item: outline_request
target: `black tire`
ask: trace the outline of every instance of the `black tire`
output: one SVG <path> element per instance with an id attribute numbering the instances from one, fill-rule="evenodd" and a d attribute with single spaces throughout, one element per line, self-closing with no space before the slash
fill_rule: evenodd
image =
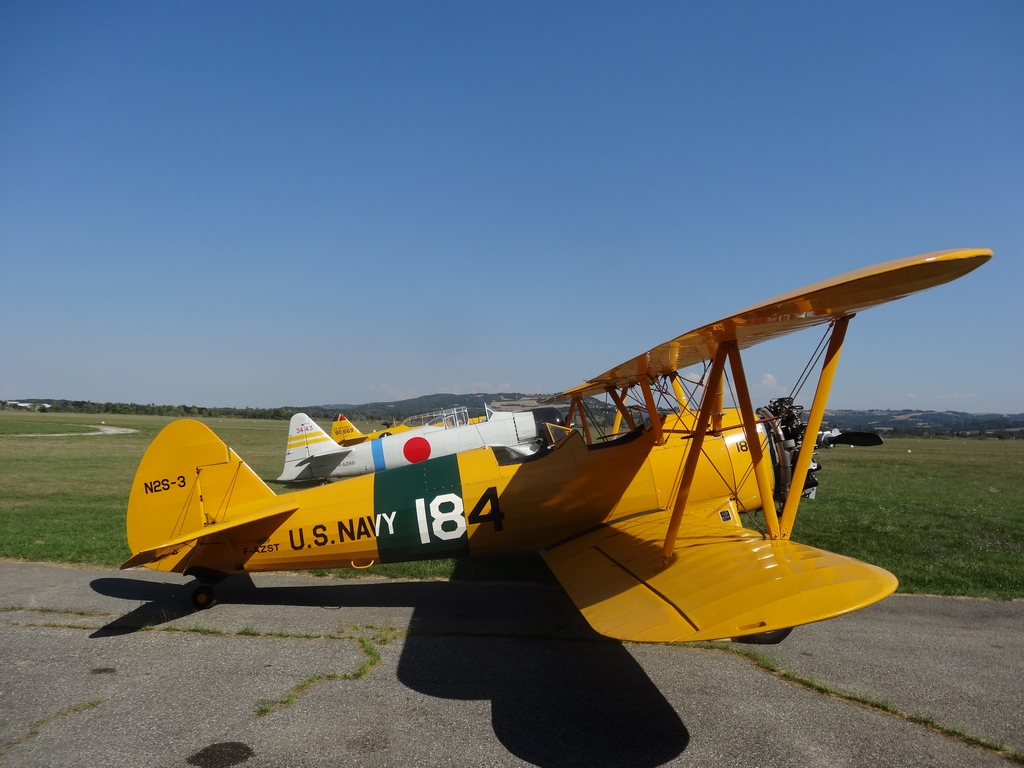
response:
<path id="1" fill-rule="evenodd" d="M 196 611 L 208 609 L 216 604 L 216 595 L 214 585 L 203 584 L 196 587 L 191 596 L 191 602 Z"/>
<path id="2" fill-rule="evenodd" d="M 790 628 L 779 629 L 745 636 L 733 638 L 733 642 L 745 644 L 760 645 L 772 645 L 779 644 L 789 636 L 793 629 L 791 626 Z"/>

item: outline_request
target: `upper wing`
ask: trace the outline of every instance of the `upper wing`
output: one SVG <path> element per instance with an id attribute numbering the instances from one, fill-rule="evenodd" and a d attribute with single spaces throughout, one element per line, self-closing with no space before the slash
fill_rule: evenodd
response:
<path id="1" fill-rule="evenodd" d="M 624 640 L 658 642 L 709 640 L 743 636 L 819 621 L 862 608 L 893 593 L 898 581 L 889 572 L 856 560 L 788 541 L 764 539 L 759 533 L 741 528 L 732 502 L 726 497 L 687 505 L 674 556 L 666 566 L 661 548 L 671 511 L 660 511 L 623 518 L 549 547 L 543 553 L 545 561 L 590 624 L 601 634 Z"/>
<path id="2" fill-rule="evenodd" d="M 742 348 L 809 327 L 951 281 L 977 268 L 990 259 L 993 253 L 986 249 L 958 249 L 931 253 L 885 263 L 847 273 L 779 296 L 670 340 L 554 398 L 584 397 L 604 392 L 610 387 L 622 388 L 634 385 L 644 376 L 661 376 L 711 358 L 720 343 L 733 340 Z"/>

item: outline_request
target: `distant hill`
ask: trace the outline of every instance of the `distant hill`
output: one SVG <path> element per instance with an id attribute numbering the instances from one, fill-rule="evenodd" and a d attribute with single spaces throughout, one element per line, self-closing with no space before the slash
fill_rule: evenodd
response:
<path id="1" fill-rule="evenodd" d="M 951 411 L 879 410 L 849 410 L 834 409 L 825 411 L 825 421 L 829 426 L 847 430 L 875 432 L 880 434 L 920 436 L 986 432 L 991 434 L 1019 432 L 1024 429 L 1024 414 L 975 414 Z M 536 407 L 549 396 L 544 394 L 497 393 L 464 395 L 440 394 L 399 401 L 356 404 L 319 405 L 310 408 L 327 413 L 343 413 L 351 419 L 377 420 L 390 422 L 394 419 L 402 420 L 410 416 L 465 405 L 473 416 L 484 414 L 484 404 L 491 404 L 500 410 Z M 592 399 L 590 407 L 593 413 L 601 412 L 607 408 L 602 402 Z"/>
<path id="2" fill-rule="evenodd" d="M 400 401 L 376 402 L 361 404 L 330 404 L 311 406 L 309 410 L 316 410 L 335 415 L 342 413 L 350 419 L 361 420 L 380 420 L 389 422 L 396 419 L 400 421 L 412 416 L 462 406 L 467 408 L 471 416 L 484 415 L 486 405 L 493 405 L 497 410 L 534 408 L 550 396 L 545 394 L 505 393 L 479 393 L 458 395 L 444 393 L 424 396 Z"/>
<path id="3" fill-rule="evenodd" d="M 189 405 L 149 404 L 71 400 L 56 398 L 30 398 L 16 402 L 0 401 L 0 409 L 33 410 L 55 412 L 131 414 L 183 417 L 233 417 L 251 419 L 287 420 L 296 413 L 303 412 L 315 419 L 334 419 L 341 412 L 351 419 L 366 421 L 380 420 L 389 423 L 396 419 L 400 421 L 415 415 L 434 412 L 459 405 L 467 407 L 472 416 L 484 415 L 484 404 L 492 404 L 500 410 L 533 408 L 549 396 L 544 394 L 498 393 L 493 394 L 477 393 L 466 395 L 442 394 L 425 396 L 401 401 L 358 404 L 335 404 L 277 407 L 273 408 L 231 407 L 213 407 Z"/>
<path id="4" fill-rule="evenodd" d="M 994 434 L 1002 431 L 1015 432 L 1024 430 L 1024 414 L 975 414 L 951 411 L 883 410 L 850 410 L 832 409 L 825 412 L 825 423 L 844 430 L 868 431 L 881 434 L 908 435 L 948 435 L 983 431 Z M 352 419 L 391 421 L 393 419 L 402 420 L 411 416 L 457 406 L 466 406 L 473 416 L 484 414 L 484 404 L 491 404 L 498 409 L 534 408 L 550 396 L 545 394 L 502 393 L 487 394 L 480 393 L 467 395 L 437 394 L 399 401 L 358 404 L 337 404 L 313 406 L 309 408 L 328 413 L 343 413 Z M 603 410 L 603 404 L 595 400 L 591 404 L 592 413 Z"/>
<path id="5" fill-rule="evenodd" d="M 901 410 L 826 410 L 824 419 L 830 425 L 846 430 L 869 431 L 881 434 L 903 434 L 910 435 L 976 433 L 983 430 L 990 433 L 1005 431 L 1015 432 L 1024 429 L 1024 413 L 1012 414 L 976 414 L 952 411 L 921 411 L 905 409 Z"/>
<path id="6" fill-rule="evenodd" d="M 538 407 L 550 394 L 501 393 L 437 394 L 397 401 L 356 404 L 333 404 L 263 408 L 211 407 L 79 401 L 45 398 L 28 398 L 18 402 L 0 401 L 0 409 L 25 409 L 58 412 L 138 414 L 170 416 L 233 417 L 253 419 L 288 419 L 296 412 L 304 412 L 313 418 L 329 420 L 341 413 L 354 420 L 388 422 L 458 406 L 465 406 L 472 416 L 484 415 L 484 405 L 490 404 L 499 410 L 528 409 Z M 922 436 L 931 435 L 988 434 L 1000 437 L 1016 436 L 1024 431 L 1024 414 L 969 413 L 953 411 L 887 410 L 852 410 L 828 409 L 824 418 L 826 425 L 844 430 L 868 431 L 881 434 Z M 609 410 L 615 408 L 600 400 L 591 398 L 587 405 L 592 414 L 610 417 Z"/>

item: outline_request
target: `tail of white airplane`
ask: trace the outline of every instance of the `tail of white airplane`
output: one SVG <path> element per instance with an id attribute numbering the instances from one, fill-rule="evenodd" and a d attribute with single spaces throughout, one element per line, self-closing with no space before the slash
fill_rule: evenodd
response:
<path id="1" fill-rule="evenodd" d="M 339 447 L 323 429 L 304 413 L 296 413 L 290 421 L 285 460 L 284 469 L 277 481 L 286 482 L 313 479 L 310 463 L 313 457 L 338 451 Z"/>

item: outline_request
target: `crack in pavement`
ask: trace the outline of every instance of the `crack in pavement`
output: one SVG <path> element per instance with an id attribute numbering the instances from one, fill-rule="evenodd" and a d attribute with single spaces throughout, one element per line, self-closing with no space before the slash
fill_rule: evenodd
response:
<path id="1" fill-rule="evenodd" d="M 929 714 L 905 712 L 889 702 L 844 691 L 781 667 L 762 654 L 749 650 L 736 648 L 714 642 L 700 642 L 687 644 L 671 644 L 677 647 L 690 647 L 738 656 L 745 659 L 757 668 L 791 685 L 909 722 L 948 738 L 996 755 L 1018 764 L 1024 764 L 1024 752 L 1006 745 L 996 740 L 971 734 L 962 729 L 945 725 Z"/>
<path id="2" fill-rule="evenodd" d="M 103 700 L 96 699 L 67 707 L 49 716 L 36 721 L 32 724 L 24 735 L 11 740 L 0 746 L 0 760 L 2 760 L 5 754 L 15 746 L 24 743 L 37 736 L 43 727 L 54 720 L 68 716 L 75 713 L 91 709 L 101 704 Z"/>

